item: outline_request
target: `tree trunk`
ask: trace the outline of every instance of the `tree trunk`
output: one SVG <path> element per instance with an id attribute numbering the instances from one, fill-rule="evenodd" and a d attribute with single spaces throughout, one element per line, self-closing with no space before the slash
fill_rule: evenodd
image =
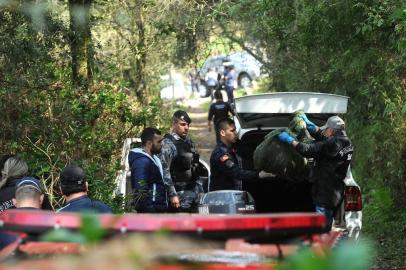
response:
<path id="1" fill-rule="evenodd" d="M 91 38 L 90 19 L 90 7 L 93 0 L 69 0 L 70 26 L 70 42 L 72 62 L 71 64 L 72 72 L 72 83 L 75 88 L 86 88 L 92 84 L 93 76 L 93 54 Z"/>
<path id="2" fill-rule="evenodd" d="M 135 72 L 134 71 L 135 77 L 135 82 L 136 87 L 135 89 L 135 93 L 137 97 L 141 102 L 145 102 L 146 93 L 145 84 L 146 86 L 145 79 L 145 68 L 147 56 L 147 52 L 145 47 L 146 43 L 144 15 L 144 0 L 137 0 L 135 3 L 135 23 L 137 28 L 138 40 L 136 47 Z"/>

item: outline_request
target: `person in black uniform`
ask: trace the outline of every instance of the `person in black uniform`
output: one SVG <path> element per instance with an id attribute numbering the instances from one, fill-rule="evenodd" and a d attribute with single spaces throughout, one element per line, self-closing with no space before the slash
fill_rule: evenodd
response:
<path id="1" fill-rule="evenodd" d="M 212 153 L 210 159 L 211 175 L 209 191 L 224 190 L 242 190 L 242 180 L 254 180 L 260 178 L 267 178 L 272 177 L 275 175 L 263 171 L 245 170 L 241 168 L 240 158 L 236 152 L 234 146 L 237 141 L 236 127 L 234 121 L 228 118 L 222 118 L 216 124 L 216 131 L 218 138 L 217 144 Z"/>
<path id="2" fill-rule="evenodd" d="M 199 180 L 198 170 L 199 166 L 199 155 L 194 143 L 188 135 L 191 119 L 185 111 L 179 110 L 173 114 L 172 123 L 172 130 L 170 134 L 166 134 L 163 139 L 161 153 L 159 156 L 162 164 L 164 181 L 166 186 L 170 204 L 172 208 L 169 210 L 174 210 L 184 212 L 193 212 L 196 210 L 198 193 L 203 192 L 203 188 Z"/>
<path id="3" fill-rule="evenodd" d="M 335 212 L 343 200 L 345 187 L 344 180 L 347 174 L 350 164 L 353 152 L 353 146 L 346 134 L 344 121 L 339 116 L 333 116 L 328 119 L 325 125 L 320 128 L 313 124 L 304 113 L 301 117 L 306 122 L 307 128 L 312 135 L 316 138 L 316 141 L 307 144 L 296 141 L 287 133 L 283 132 L 278 136 L 280 141 L 284 142 L 291 145 L 301 154 L 306 157 L 313 157 L 315 160 L 315 165 L 313 169 L 311 180 L 313 184 L 312 192 L 313 202 L 316 208 L 316 212 L 322 213 L 326 216 L 328 226 L 331 228 Z"/>
<path id="4" fill-rule="evenodd" d="M 229 117 L 230 115 L 234 115 L 234 113 L 229 103 L 223 101 L 223 99 L 222 94 L 220 90 L 216 90 L 214 93 L 215 102 L 210 105 L 208 116 L 208 129 L 210 133 L 212 125 L 211 121 L 212 122 L 213 120 L 214 126 L 218 120 Z"/>

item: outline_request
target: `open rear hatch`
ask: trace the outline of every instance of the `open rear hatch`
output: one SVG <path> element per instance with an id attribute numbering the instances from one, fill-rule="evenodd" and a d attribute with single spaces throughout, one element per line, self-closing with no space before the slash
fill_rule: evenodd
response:
<path id="1" fill-rule="evenodd" d="M 242 129 L 247 129 L 261 127 L 274 129 L 288 126 L 290 114 L 298 110 L 303 110 L 309 118 L 319 125 L 323 124 L 326 119 L 332 115 L 343 114 L 347 112 L 348 97 L 330 94 L 318 93 L 290 92 L 283 92 L 279 93 L 270 93 L 240 97 L 235 99 L 236 114 L 238 121 L 238 126 Z"/>
<path id="2" fill-rule="evenodd" d="M 236 116 L 235 120 L 240 140 L 237 150 L 242 159 L 242 165 L 244 169 L 254 169 L 253 160 L 253 154 L 256 148 L 263 140 L 265 135 L 275 129 L 288 127 L 290 119 L 292 113 L 298 110 L 303 110 L 311 121 L 320 126 L 332 115 L 343 114 L 347 112 L 348 97 L 336 95 L 320 93 L 286 92 L 281 93 L 271 93 L 247 96 L 235 99 L 236 112 Z M 263 213 L 276 212 L 294 212 L 301 211 L 310 212 L 315 210 L 311 198 L 311 184 L 303 178 L 303 181 L 293 181 L 289 179 L 284 179 L 277 177 L 275 179 L 267 180 L 247 181 L 243 183 L 244 189 L 252 195 L 255 201 L 255 205 L 257 212 Z"/>

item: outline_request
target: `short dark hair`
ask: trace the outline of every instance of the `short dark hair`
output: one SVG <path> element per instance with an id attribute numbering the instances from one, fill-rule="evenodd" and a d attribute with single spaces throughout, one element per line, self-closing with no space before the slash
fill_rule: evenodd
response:
<path id="1" fill-rule="evenodd" d="M 172 122 L 175 123 L 179 121 L 184 121 L 188 123 L 189 124 L 191 124 L 191 119 L 187 113 L 186 111 L 180 110 L 175 111 L 172 118 Z"/>
<path id="2" fill-rule="evenodd" d="M 85 173 L 83 169 L 76 165 L 68 165 L 68 166 L 64 168 L 60 174 L 60 178 L 61 190 L 63 194 L 63 195 L 68 196 L 75 193 L 86 191 L 86 177 Z"/>
<path id="3" fill-rule="evenodd" d="M 217 99 L 223 99 L 222 94 L 220 90 L 216 90 L 214 93 L 214 98 Z"/>
<path id="4" fill-rule="evenodd" d="M 217 137 L 220 138 L 220 131 L 225 129 L 227 125 L 234 125 L 235 127 L 235 123 L 232 119 L 228 118 L 222 118 L 217 121 L 215 126 L 216 132 Z"/>
<path id="5" fill-rule="evenodd" d="M 143 146 L 146 145 L 147 141 L 152 141 L 155 134 L 160 135 L 161 135 L 161 133 L 158 129 L 150 127 L 148 127 L 144 129 L 141 134 L 141 142 Z"/>

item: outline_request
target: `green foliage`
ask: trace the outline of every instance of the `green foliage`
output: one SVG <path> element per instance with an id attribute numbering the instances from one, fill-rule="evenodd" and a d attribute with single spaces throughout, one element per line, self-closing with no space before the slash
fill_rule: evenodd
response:
<path id="1" fill-rule="evenodd" d="M 340 269 L 357 270 L 363 270 L 370 269 L 375 253 L 370 243 L 366 242 L 362 242 L 355 244 L 352 242 L 346 242 L 333 249 L 331 253 L 323 256 L 317 254 L 309 249 L 303 249 L 294 255 L 287 258 L 281 265 L 276 268 L 279 270 L 336 270 Z"/>
<path id="2" fill-rule="evenodd" d="M 92 196 L 119 208 L 128 198 L 113 197 L 115 175 L 119 166 L 121 144 L 124 138 L 136 136 L 144 126 L 155 126 L 164 130 L 168 128 L 170 115 L 158 97 L 160 75 L 165 74 L 175 64 L 180 66 L 188 62 L 198 63 L 214 51 L 226 53 L 236 48 L 248 50 L 259 59 L 270 76 L 259 83 L 258 92 L 275 91 L 317 91 L 350 96 L 349 110 L 346 116 L 349 134 L 355 146 L 353 165 L 355 179 L 361 186 L 365 199 L 364 232 L 374 234 L 380 242 L 384 229 L 393 232 L 396 223 L 406 224 L 405 218 L 397 210 L 406 207 L 406 117 L 406 80 L 406 13 L 403 1 L 299 1 L 272 0 L 172 1 L 124 1 L 95 1 L 91 9 L 91 51 L 94 55 L 93 85 L 79 90 L 72 88 L 71 55 L 69 44 L 69 12 L 65 3 L 41 1 L 0 1 L 0 109 L 2 113 L 0 145 L 3 152 L 17 152 L 27 160 L 32 174 L 42 178 L 48 188 L 48 193 L 55 208 L 62 203 L 58 191 L 59 171 L 68 163 L 74 162 L 84 167 L 87 174 Z M 405 244 L 392 233 L 394 246 Z M 399 253 L 405 248 L 395 248 Z"/>
<path id="3" fill-rule="evenodd" d="M 396 221 L 401 228 L 406 224 L 399 215 L 397 209 L 404 209 L 406 205 L 406 186 L 404 182 L 406 175 L 406 120 L 405 116 L 406 90 L 405 74 L 406 66 L 406 13 L 404 4 L 400 1 L 302 1 L 264 0 L 258 1 L 240 0 L 238 1 L 222 1 L 218 8 L 222 15 L 217 17 L 227 36 L 231 36 L 232 40 L 253 51 L 261 59 L 270 76 L 270 82 L 259 88 L 268 91 L 307 91 L 324 92 L 349 96 L 349 110 L 346 116 L 348 133 L 355 147 L 354 159 L 352 164 L 355 178 L 362 188 L 364 197 L 364 212 L 363 233 L 370 234 L 374 237 L 390 239 L 397 245 L 402 244 L 395 235 L 385 233 L 394 230 Z M 387 244 L 379 249 L 381 258 L 386 253 L 394 254 Z M 395 254 L 400 257 L 405 245 L 403 241 L 403 246 L 397 246 Z"/>
<path id="4" fill-rule="evenodd" d="M 82 244 L 86 243 L 86 238 L 81 234 L 67 230 L 68 229 L 56 229 L 58 230 L 53 230 L 43 235 L 41 238 L 42 241 L 57 242 L 67 242 L 78 243 Z"/>
<path id="5" fill-rule="evenodd" d="M 69 61 L 63 25 L 52 17 L 52 12 L 47 15 L 47 31 L 39 32 L 31 23 L 30 17 L 26 17 L 17 9 L 0 9 L 0 30 L 5 34 L 0 37 L 0 48 L 2 55 L 0 59 L 0 108 L 2 113 L 0 145 L 3 153 L 12 152 L 21 154 L 28 162 L 31 174 L 41 178 L 45 184 L 53 207 L 58 208 L 62 202 L 59 192 L 59 172 L 67 163 L 76 163 L 85 169 L 90 187 L 91 196 L 110 204 L 118 210 L 124 198 L 114 197 L 115 177 L 119 164 L 123 138 L 137 136 L 141 129 L 147 125 L 167 129 L 167 116 L 162 109 L 162 102 L 152 94 L 142 104 L 125 88 L 126 82 L 121 77 L 116 65 L 108 62 L 98 63 L 98 68 L 104 72 L 95 74 L 93 87 L 77 89 L 72 87 Z"/>
<path id="6" fill-rule="evenodd" d="M 89 214 L 85 214 L 81 216 L 81 223 L 79 231 L 75 232 L 64 229 L 56 229 L 49 232 L 40 237 L 42 241 L 61 242 L 71 242 L 83 244 L 92 244 L 96 243 L 101 240 L 106 233 L 106 230 L 102 228 L 98 218 L 94 215 Z"/>
<path id="7" fill-rule="evenodd" d="M 102 228 L 99 220 L 97 216 L 91 215 L 86 215 L 86 214 L 82 216 L 81 223 L 80 232 L 85 238 L 88 243 L 94 243 L 100 240 L 106 233 L 105 229 Z"/>
<path id="8" fill-rule="evenodd" d="M 224 1 L 217 8 L 227 15 L 218 18 L 221 24 L 228 26 L 232 19 L 237 27 L 230 26 L 225 29 L 226 34 L 232 34 L 236 40 L 252 48 L 261 43 L 261 49 L 256 51 L 259 56 L 265 55 L 265 67 L 271 75 L 268 91 L 307 91 L 326 92 L 350 96 L 349 112 L 347 116 L 350 136 L 353 140 L 356 150 L 354 165 L 361 184 L 368 186 L 371 179 L 382 184 L 388 184 L 396 205 L 404 207 L 406 203 L 405 197 L 406 187 L 401 179 L 405 177 L 404 154 L 406 141 L 404 131 L 405 124 L 404 111 L 406 96 L 406 87 L 404 78 L 406 67 L 405 41 L 406 17 L 404 8 L 399 1 L 374 1 L 370 2 L 326 1 L 305 2 L 301 1 L 250 1 L 240 0 L 231 5 L 230 1 Z"/>

